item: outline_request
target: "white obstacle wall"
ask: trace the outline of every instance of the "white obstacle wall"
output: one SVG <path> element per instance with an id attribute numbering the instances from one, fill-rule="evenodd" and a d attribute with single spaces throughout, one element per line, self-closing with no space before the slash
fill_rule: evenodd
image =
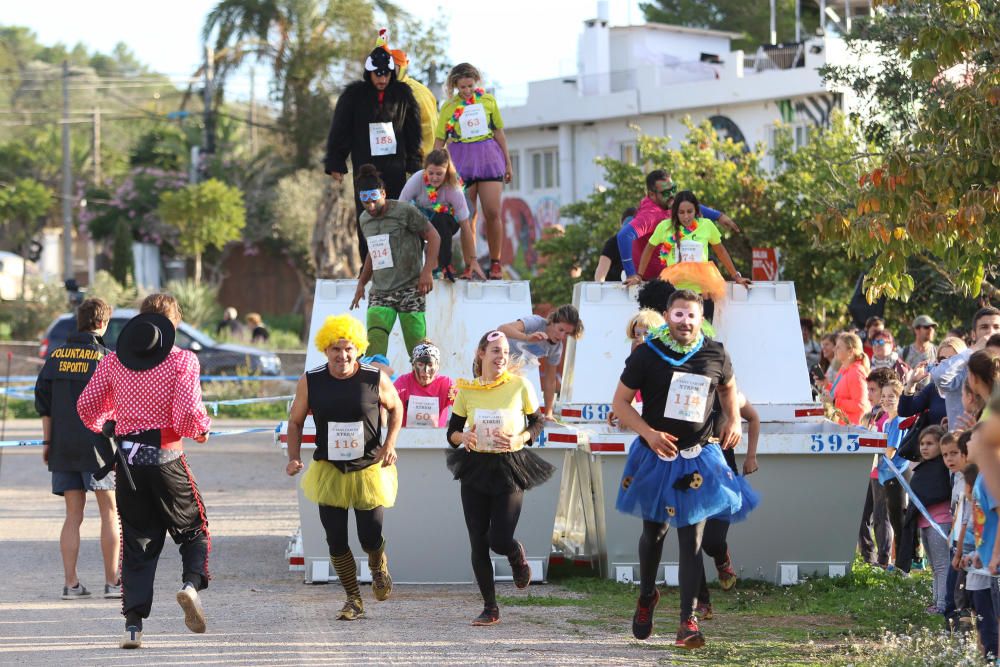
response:
<path id="1" fill-rule="evenodd" d="M 428 337 L 442 350 L 441 374 L 454 378 L 471 378 L 471 366 L 476 345 L 483 334 L 503 324 L 531 314 L 532 308 L 528 281 L 496 281 L 484 282 L 460 281 L 453 284 L 436 279 L 433 290 L 427 296 L 426 312 Z M 349 312 L 363 323 L 368 302 L 366 297 L 357 310 L 348 311 L 357 286 L 357 280 L 320 280 L 317 284 L 309 333 L 309 346 L 307 350 L 306 369 L 311 369 L 326 362 L 325 355 L 312 344 L 313 338 L 327 316 Z M 388 356 L 392 368 L 399 374 L 408 373 L 411 369 L 398 321 L 390 337 Z M 541 400 L 538 371 L 525 374 L 533 382 Z"/>

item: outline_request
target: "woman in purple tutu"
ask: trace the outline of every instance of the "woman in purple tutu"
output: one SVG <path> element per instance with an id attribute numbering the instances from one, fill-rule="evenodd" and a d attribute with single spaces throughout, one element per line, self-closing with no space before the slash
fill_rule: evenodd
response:
<path id="1" fill-rule="evenodd" d="M 481 78 L 479 71 L 469 63 L 460 63 L 451 69 L 445 86 L 448 92 L 457 91 L 441 108 L 435 135 L 435 149 L 447 146 L 453 162 L 466 187 L 466 193 L 470 203 L 474 231 L 477 209 L 477 197 L 486 218 L 486 233 L 490 257 L 489 279 L 502 279 L 501 253 L 503 246 L 503 228 L 500 217 L 500 207 L 503 184 L 512 181 L 512 166 L 503 129 L 503 123 L 495 98 L 477 86 Z M 467 270 L 462 277 L 469 278 L 472 274 Z"/>

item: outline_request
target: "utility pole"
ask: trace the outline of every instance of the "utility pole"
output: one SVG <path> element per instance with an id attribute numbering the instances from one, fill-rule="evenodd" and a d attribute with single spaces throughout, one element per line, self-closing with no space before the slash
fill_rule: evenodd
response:
<path id="1" fill-rule="evenodd" d="M 801 0 L 795 0 L 795 39 L 796 43 L 801 42 Z"/>
<path id="2" fill-rule="evenodd" d="M 214 86 L 214 50 L 206 44 L 205 49 L 204 82 L 204 131 L 203 152 L 209 156 L 215 153 L 215 126 L 213 110 Z"/>
<path id="3" fill-rule="evenodd" d="M 101 134 L 101 112 L 99 107 L 95 107 L 93 113 L 92 152 L 93 176 L 93 184 L 98 187 L 102 180 Z"/>
<path id="4" fill-rule="evenodd" d="M 251 67 L 250 72 L 250 90 L 249 113 L 249 128 L 250 150 L 251 157 L 255 156 L 257 151 L 257 133 L 255 107 L 255 67 Z"/>
<path id="5" fill-rule="evenodd" d="M 769 36 L 770 42 L 773 45 L 777 44 L 776 14 L 776 0 L 770 0 L 770 32 Z"/>
<path id="6" fill-rule="evenodd" d="M 103 178 L 102 169 L 101 144 L 101 112 L 99 107 L 95 107 L 93 113 L 92 138 L 92 161 L 93 171 L 92 178 L 94 187 L 100 187 Z M 88 284 L 93 286 L 96 273 L 96 246 L 91 234 L 88 233 L 87 246 L 88 276 Z"/>
<path id="7" fill-rule="evenodd" d="M 62 116 L 62 199 L 64 280 L 74 279 L 72 209 L 71 205 L 72 187 L 69 112 L 69 68 L 68 61 L 64 60 L 62 64 L 62 99 L 63 103 Z"/>

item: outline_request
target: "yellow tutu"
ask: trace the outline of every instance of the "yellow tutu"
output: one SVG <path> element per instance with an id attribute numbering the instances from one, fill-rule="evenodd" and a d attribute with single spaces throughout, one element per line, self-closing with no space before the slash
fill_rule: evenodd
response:
<path id="1" fill-rule="evenodd" d="M 726 295 L 726 282 L 713 262 L 707 261 L 705 262 L 679 262 L 665 268 L 660 275 L 661 279 L 671 283 L 678 289 L 689 289 L 701 294 L 705 297 L 718 301 Z"/>
<path id="2" fill-rule="evenodd" d="M 394 505 L 398 486 L 396 466 L 383 467 L 379 462 L 358 471 L 343 473 L 332 463 L 321 460 L 314 460 L 310 464 L 302 479 L 301 485 L 306 497 L 317 504 L 343 508 L 353 508 L 363 510 L 370 510 L 380 506 L 389 508 Z"/>

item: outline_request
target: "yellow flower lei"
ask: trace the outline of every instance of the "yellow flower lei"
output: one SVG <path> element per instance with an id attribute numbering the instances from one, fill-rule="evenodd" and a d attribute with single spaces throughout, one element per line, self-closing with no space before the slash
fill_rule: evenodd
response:
<path id="1" fill-rule="evenodd" d="M 458 389 L 475 390 L 488 390 L 502 385 L 508 382 L 514 378 L 513 374 L 506 370 L 496 379 L 489 383 L 485 384 L 478 378 L 471 380 L 459 379 L 455 382 Z"/>

